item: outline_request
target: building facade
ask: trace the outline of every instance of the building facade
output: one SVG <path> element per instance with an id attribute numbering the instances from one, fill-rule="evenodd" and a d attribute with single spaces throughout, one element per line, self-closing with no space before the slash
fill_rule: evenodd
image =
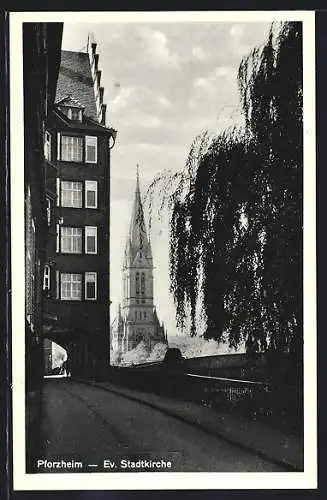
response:
<path id="1" fill-rule="evenodd" d="M 96 44 L 89 35 L 86 52 L 62 51 L 54 110 L 47 126 L 45 150 L 47 178 L 47 220 L 52 237 L 48 240 L 44 280 L 44 306 L 46 314 L 44 325 L 45 336 L 67 350 L 69 370 L 72 374 L 86 376 L 102 372 L 109 363 L 109 260 L 110 150 L 114 143 L 116 132 L 111 128 L 106 127 L 106 106 L 103 102 L 104 89 L 101 85 L 101 72 L 98 68 L 99 56 L 96 51 Z"/>
<path id="2" fill-rule="evenodd" d="M 43 344 L 43 313 L 42 302 L 43 274 L 46 246 L 49 235 L 49 228 L 47 223 L 45 174 L 44 165 L 44 151 L 45 129 L 54 104 L 61 53 L 61 46 L 63 27 L 63 23 L 23 23 L 23 78 L 24 100 L 24 188 L 25 216 L 25 331 L 25 379 L 26 401 L 26 446 L 27 458 L 32 460 L 35 436 L 34 431 L 38 426 L 40 416 L 44 367 Z"/>
<path id="3" fill-rule="evenodd" d="M 123 283 L 123 300 L 119 307 L 117 316 L 114 321 L 111 328 L 112 348 L 114 352 L 122 354 L 133 349 L 142 341 L 150 352 L 157 343 L 167 343 L 167 337 L 164 327 L 164 323 L 160 324 L 154 303 L 153 261 L 151 244 L 146 229 L 140 189 L 139 176 L 137 171 L 136 187 L 129 231 L 126 243 L 122 273 Z"/>

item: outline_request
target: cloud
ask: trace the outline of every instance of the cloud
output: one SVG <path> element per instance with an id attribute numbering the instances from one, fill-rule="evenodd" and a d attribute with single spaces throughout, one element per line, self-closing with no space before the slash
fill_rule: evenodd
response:
<path id="1" fill-rule="evenodd" d="M 230 35 L 235 39 L 239 40 L 243 35 L 245 30 L 245 26 L 242 24 L 236 24 L 232 26 L 230 30 Z"/>
<path id="2" fill-rule="evenodd" d="M 122 128 L 122 133 L 127 132 L 132 133 L 137 133 L 137 129 L 142 130 L 143 136 L 146 136 L 146 129 L 156 129 L 162 126 L 162 119 L 158 116 L 154 114 L 140 111 L 136 107 L 133 111 L 132 109 L 127 121 L 122 125 L 123 129 Z M 128 139 L 133 141 L 133 135 Z"/>
<path id="3" fill-rule="evenodd" d="M 144 55 L 145 59 L 150 58 L 153 64 L 157 66 L 177 67 L 178 63 L 178 59 L 177 55 L 173 53 L 169 50 L 168 41 L 167 37 L 163 32 L 158 30 L 154 30 L 148 27 L 142 26 L 139 32 L 140 38 L 144 45 L 145 50 Z"/>
<path id="4" fill-rule="evenodd" d="M 200 61 L 207 61 L 209 58 L 209 56 L 207 52 L 200 46 L 197 46 L 193 48 L 192 53 L 195 58 Z"/>
<path id="5" fill-rule="evenodd" d="M 235 79 L 235 68 L 227 66 L 218 66 L 212 71 L 207 75 L 203 77 L 198 77 L 194 80 L 193 85 L 193 89 L 199 89 L 203 90 L 207 92 L 217 91 L 217 85 L 219 85 L 219 79 L 227 78 L 230 79 Z"/>
<path id="6" fill-rule="evenodd" d="M 164 96 L 159 96 L 157 100 L 157 102 L 160 108 L 163 109 L 170 109 L 172 106 L 171 102 Z"/>
<path id="7" fill-rule="evenodd" d="M 193 84 L 194 89 L 195 88 L 198 88 L 206 90 L 209 90 L 211 86 L 211 83 L 212 77 L 206 77 L 208 78 L 203 77 L 200 77 L 196 78 Z"/>
<path id="8" fill-rule="evenodd" d="M 235 73 L 235 69 L 231 67 L 225 66 L 218 66 L 214 71 L 215 76 L 219 78 L 220 77 L 234 77 Z"/>
<path id="9" fill-rule="evenodd" d="M 128 107 L 130 105 L 130 101 L 135 92 L 136 89 L 131 87 L 124 87 L 126 88 L 121 88 L 121 89 L 114 99 L 108 103 L 109 107 L 112 112 L 117 112 L 123 109 Z"/>
<path id="10" fill-rule="evenodd" d="M 150 87 L 145 85 L 131 86 L 124 87 L 124 83 L 120 83 L 118 87 L 116 84 L 114 92 L 115 96 L 113 99 L 108 101 L 108 108 L 112 116 L 114 114 L 114 119 L 124 117 L 125 122 L 138 128 L 157 127 L 161 124 L 160 119 L 161 114 L 172 108 L 172 104 L 166 95 L 157 92 Z M 128 116 L 124 110 L 128 110 Z"/>
<path id="11" fill-rule="evenodd" d="M 142 128 L 156 128 L 160 127 L 162 123 L 161 119 L 157 116 L 151 115 L 144 115 L 139 122 L 139 126 Z"/>
<path id="12" fill-rule="evenodd" d="M 237 56 L 241 57 L 246 56 L 253 47 L 257 44 L 256 37 L 254 38 L 252 33 L 256 33 L 258 29 L 256 23 L 242 24 L 237 23 L 233 25 L 230 29 L 229 34 L 230 32 L 231 41 L 230 50 Z M 267 33 L 267 25 L 259 25 L 260 31 Z M 263 43 L 264 39 L 263 37 L 262 41 Z"/>

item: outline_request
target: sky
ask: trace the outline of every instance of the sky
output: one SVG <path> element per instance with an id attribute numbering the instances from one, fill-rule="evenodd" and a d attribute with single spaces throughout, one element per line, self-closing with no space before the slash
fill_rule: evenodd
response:
<path id="1" fill-rule="evenodd" d="M 136 181 L 136 164 L 139 164 L 141 190 L 144 194 L 149 184 L 158 173 L 168 169 L 178 172 L 183 168 L 191 143 L 198 134 L 207 129 L 214 133 L 239 120 L 239 107 L 237 81 L 237 71 L 242 58 L 256 46 L 264 43 L 271 25 L 265 22 L 182 22 L 120 23 L 90 24 L 64 23 L 62 50 L 85 51 L 89 31 L 94 35 L 99 55 L 99 67 L 102 71 L 101 83 L 104 87 L 104 101 L 107 105 L 107 125 L 118 130 L 117 140 L 111 156 L 111 222 L 110 233 L 111 255 L 111 320 L 115 316 L 122 293 L 122 279 L 121 270 Z M 167 216 L 161 221 L 154 219 L 151 229 L 151 236 L 154 264 L 154 296 L 159 318 L 166 326 L 169 338 L 179 333 L 175 321 L 175 310 L 172 298 L 169 293 L 169 229 Z"/>

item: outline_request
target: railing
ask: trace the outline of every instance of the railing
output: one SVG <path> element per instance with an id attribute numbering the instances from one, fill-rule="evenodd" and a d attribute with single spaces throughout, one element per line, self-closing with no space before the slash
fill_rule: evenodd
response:
<path id="1" fill-rule="evenodd" d="M 267 407 L 263 400 L 268 398 L 270 388 L 268 384 L 260 382 L 252 381 L 200 375 L 191 373 L 179 374 L 171 374 L 167 373 L 161 382 L 160 393 L 167 396 L 182 398 L 208 407 L 217 408 L 220 410 L 227 411 L 238 409 L 243 413 L 252 413 L 254 407 L 260 401 L 261 407 Z"/>
<path id="2" fill-rule="evenodd" d="M 265 382 L 233 378 L 185 373 L 181 370 L 166 370 L 162 364 L 156 364 L 147 370 L 133 367 L 114 369 L 110 378 L 112 382 L 116 382 L 130 388 L 144 392 L 151 392 L 158 395 L 190 401 L 207 407 L 216 409 L 221 412 L 232 412 L 282 428 L 288 431 L 301 434 L 303 424 L 301 403 L 293 386 L 275 386 Z"/>
<path id="3" fill-rule="evenodd" d="M 247 380 L 233 379 L 224 377 L 208 376 L 178 371 L 165 370 L 162 364 L 153 363 L 152 368 L 147 365 L 148 370 L 131 367 L 126 368 L 122 367 L 112 369 L 112 380 L 123 384 L 138 390 L 154 392 L 159 394 L 191 400 L 206 405 L 214 406 L 223 402 L 238 403 L 243 399 L 253 398 L 254 394 L 269 392 L 269 385 L 266 383 Z"/>
<path id="4" fill-rule="evenodd" d="M 266 383 L 254 381 L 234 379 L 222 377 L 207 376 L 188 373 L 183 376 L 189 378 L 189 386 L 198 384 L 197 393 L 202 395 L 202 403 L 206 404 L 210 404 L 213 406 L 217 403 L 221 403 L 223 400 L 233 404 L 237 404 L 242 400 L 252 398 L 255 393 L 264 392 L 269 392 L 269 385 Z"/>
<path id="5" fill-rule="evenodd" d="M 129 362 L 121 362 L 117 367 L 127 368 L 134 369 L 144 369 L 156 367 L 161 367 L 162 365 L 162 361 L 153 361 L 151 362 L 147 362 L 134 364 Z"/>

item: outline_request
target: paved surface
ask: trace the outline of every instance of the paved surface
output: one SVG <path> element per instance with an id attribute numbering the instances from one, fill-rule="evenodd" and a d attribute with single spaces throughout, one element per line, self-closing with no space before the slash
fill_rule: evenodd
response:
<path id="1" fill-rule="evenodd" d="M 267 471 L 283 472 L 285 468 L 259 456 L 251 450 L 245 450 L 238 446 L 211 434 L 200 428 L 139 401 L 96 387 L 67 380 L 45 380 L 42 432 L 44 446 L 41 458 L 49 461 L 81 461 L 88 471 L 102 471 L 104 460 L 113 463 L 115 472 L 121 471 L 121 460 L 136 462 L 140 460 L 163 460 L 172 462 L 172 471 L 259 472 Z M 39 472 L 50 472 L 40 467 Z"/>
<path id="2" fill-rule="evenodd" d="M 254 422 L 231 413 L 223 413 L 216 410 L 207 408 L 194 403 L 158 396 L 154 394 L 132 390 L 106 382 L 95 384 L 104 389 L 144 403 L 151 407 L 159 409 L 168 414 L 199 427 L 216 436 L 223 437 L 232 443 L 237 444 L 248 450 L 251 450 L 265 458 L 286 467 L 290 470 L 303 471 L 304 463 L 304 446 L 303 439 L 259 422 Z"/>

